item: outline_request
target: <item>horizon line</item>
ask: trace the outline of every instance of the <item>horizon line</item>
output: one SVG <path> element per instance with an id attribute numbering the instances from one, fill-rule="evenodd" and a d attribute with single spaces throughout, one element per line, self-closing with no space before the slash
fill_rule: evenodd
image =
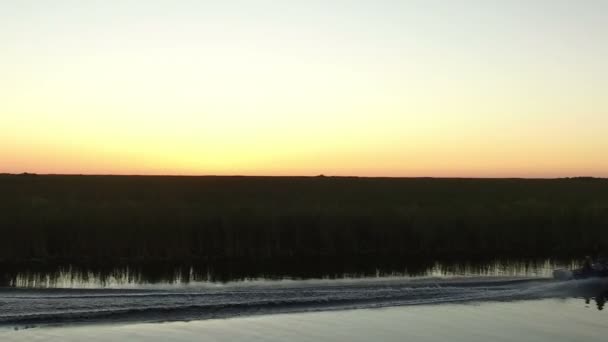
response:
<path id="1" fill-rule="evenodd" d="M 108 177 L 182 177 L 186 178 L 205 177 L 219 177 L 234 178 L 238 177 L 263 178 L 354 178 L 377 179 L 383 178 L 386 179 L 486 179 L 490 180 L 495 179 L 550 180 L 569 179 L 585 179 L 608 180 L 608 177 L 586 176 L 539 177 L 531 177 L 509 176 L 501 177 L 467 176 L 369 176 L 347 175 L 329 175 L 325 174 L 309 175 L 258 175 L 236 174 L 143 174 L 135 174 L 89 173 L 42 173 L 24 172 L 20 173 L 0 172 L 0 176 L 75 176 Z"/>

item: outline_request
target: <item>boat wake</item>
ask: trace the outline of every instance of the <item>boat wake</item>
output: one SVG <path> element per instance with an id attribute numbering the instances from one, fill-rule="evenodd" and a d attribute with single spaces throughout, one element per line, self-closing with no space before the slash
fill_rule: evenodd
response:
<path id="1" fill-rule="evenodd" d="M 489 278 L 471 277 L 456 279 L 403 279 L 301 282 L 294 281 L 285 282 L 214 286 L 207 285 L 159 288 L 127 289 L 26 289 L 8 288 L 0 289 L 0 326 L 24 326 L 56 324 L 183 321 L 264 314 L 370 308 L 412 305 L 436 305 L 448 303 L 471 303 L 491 301 L 511 301 L 553 298 L 592 297 L 608 289 L 608 279 L 591 279 L 579 281 L 557 281 L 541 278 Z"/>

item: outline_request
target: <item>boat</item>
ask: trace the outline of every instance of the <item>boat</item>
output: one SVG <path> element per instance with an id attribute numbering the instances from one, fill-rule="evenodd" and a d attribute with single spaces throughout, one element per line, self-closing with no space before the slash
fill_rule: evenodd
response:
<path id="1" fill-rule="evenodd" d="M 583 267 L 576 269 L 571 270 L 567 269 L 558 269 L 553 271 L 553 277 L 558 280 L 588 279 L 589 278 L 599 278 L 608 277 L 608 261 L 603 260 L 603 261 L 594 263 L 587 267 Z"/>

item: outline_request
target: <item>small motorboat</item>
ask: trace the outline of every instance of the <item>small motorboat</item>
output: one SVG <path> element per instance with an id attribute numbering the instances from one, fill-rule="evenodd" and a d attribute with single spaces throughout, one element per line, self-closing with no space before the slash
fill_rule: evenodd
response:
<path id="1" fill-rule="evenodd" d="M 583 279 L 592 278 L 608 277 L 608 261 L 602 261 L 591 264 L 586 267 L 571 270 L 565 269 L 558 269 L 553 271 L 553 276 L 555 279 L 562 280 Z"/>

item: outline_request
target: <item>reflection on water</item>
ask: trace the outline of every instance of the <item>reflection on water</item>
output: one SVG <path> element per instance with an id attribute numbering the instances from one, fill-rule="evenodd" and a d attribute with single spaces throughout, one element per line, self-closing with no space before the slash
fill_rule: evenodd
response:
<path id="1" fill-rule="evenodd" d="M 505 302 L 536 302 L 547 299 L 577 303 L 578 308 L 597 308 L 596 312 L 602 312 L 608 290 L 608 279 L 592 279 L 564 281 L 542 278 L 485 277 L 468 277 L 438 278 L 393 278 L 258 282 L 221 284 L 212 285 L 200 283 L 187 286 L 171 286 L 139 287 L 128 289 L 80 289 L 0 288 L 0 329 L 4 327 L 18 328 L 83 323 L 117 323 L 186 321 L 303 312 L 318 312 L 403 306 L 440 306 L 473 303 L 477 304 Z"/>
<path id="2" fill-rule="evenodd" d="M 63 264 L 39 266 L 33 265 L 0 265 L 0 286 L 26 288 L 107 288 L 138 287 L 151 284 L 180 285 L 195 283 L 222 283 L 239 281 L 299 279 L 338 279 L 361 278 L 412 277 L 496 276 L 527 277 L 543 278 L 551 276 L 553 269 L 565 267 L 573 268 L 578 266 L 575 261 L 539 260 L 505 260 L 444 262 L 438 261 L 415 261 L 398 263 L 394 260 L 364 260 L 351 259 L 346 261 L 329 260 L 286 260 L 259 262 L 236 262 L 181 264 L 157 262 L 108 267 L 101 265 L 83 267 L 76 264 Z"/>
<path id="3" fill-rule="evenodd" d="M 413 341 L 427 342 L 450 341 L 458 342 L 517 341 L 557 342 L 576 341 L 604 342 L 608 333 L 607 317 L 596 310 L 585 309 L 579 300 L 541 299 L 537 300 L 506 302 L 489 302 L 472 305 L 428 305 L 390 308 L 379 310 L 358 310 L 299 313 L 198 321 L 152 324 L 78 325 L 19 330 L 0 330 L 0 341 L 145 341 L 198 341 L 205 340 L 220 341 L 275 342 L 292 341 L 296 342 L 315 341 L 352 342 L 384 341 L 388 342 Z"/>
<path id="4" fill-rule="evenodd" d="M 594 301 L 598 310 L 601 311 L 603 310 L 607 299 L 608 299 L 608 291 L 603 291 L 593 296 L 589 296 L 592 294 L 588 294 L 584 297 L 585 303 L 585 304 L 589 305 L 592 299 Z"/>
<path id="5" fill-rule="evenodd" d="M 329 311 L 404 306 L 419 306 L 497 302 L 524 302 L 548 299 L 567 300 L 575 298 L 580 308 L 597 308 L 597 312 L 603 311 L 608 294 L 608 278 L 593 278 L 581 280 L 559 281 L 548 277 L 553 269 L 564 265 L 549 260 L 539 261 L 497 261 L 490 263 L 433 263 L 423 272 L 415 273 L 421 277 L 411 277 L 411 273 L 384 272 L 378 269 L 373 276 L 358 278 L 346 273 L 341 277 L 302 280 L 280 278 L 275 272 L 273 280 L 241 277 L 227 283 L 212 281 L 217 278 L 216 268 L 197 268 L 193 266 L 181 268 L 158 268 L 156 273 L 146 268 L 129 267 L 112 269 L 105 271 L 72 267 L 60 268 L 53 273 L 25 272 L 15 273 L 10 287 L 0 288 L 0 326 L 23 327 L 81 323 L 112 323 L 186 321 L 284 313 Z"/>

